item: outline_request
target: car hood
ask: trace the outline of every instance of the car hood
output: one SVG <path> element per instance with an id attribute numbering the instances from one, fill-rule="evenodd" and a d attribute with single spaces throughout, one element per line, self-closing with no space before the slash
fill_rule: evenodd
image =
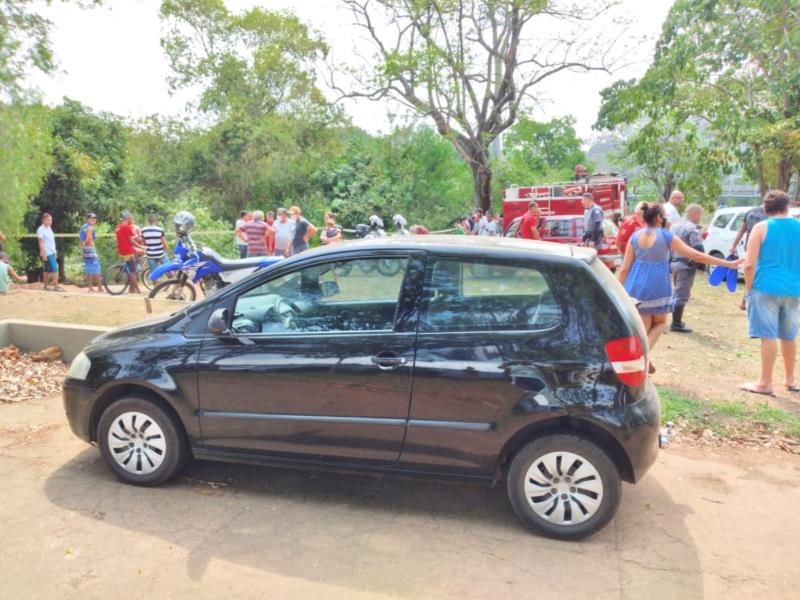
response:
<path id="1" fill-rule="evenodd" d="M 185 308 L 170 314 L 163 314 L 116 328 L 97 337 L 92 340 L 92 345 L 134 335 L 162 332 L 166 330 L 171 326 L 180 321 L 186 316 L 187 309 Z"/>

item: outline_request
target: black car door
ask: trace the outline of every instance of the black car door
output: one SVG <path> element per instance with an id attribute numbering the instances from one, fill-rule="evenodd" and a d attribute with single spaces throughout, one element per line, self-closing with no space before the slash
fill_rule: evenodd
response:
<path id="1" fill-rule="evenodd" d="M 540 264 L 510 260 L 501 261 L 470 257 L 430 256 L 419 318 L 413 397 L 406 438 L 400 462 L 405 469 L 443 470 L 472 475 L 491 475 L 498 453 L 507 439 L 510 422 L 518 416 L 560 409 L 551 391 L 575 377 L 571 361 L 581 337 L 566 329 L 566 312 L 558 299 L 559 272 L 547 273 Z"/>
<path id="2" fill-rule="evenodd" d="M 425 262 L 406 253 L 380 257 L 359 257 L 334 261 L 319 261 L 273 276 L 223 303 L 231 312 L 230 334 L 206 337 L 197 362 L 203 446 L 306 459 L 387 464 L 395 461 L 400 455 L 410 403 L 418 296 Z"/>

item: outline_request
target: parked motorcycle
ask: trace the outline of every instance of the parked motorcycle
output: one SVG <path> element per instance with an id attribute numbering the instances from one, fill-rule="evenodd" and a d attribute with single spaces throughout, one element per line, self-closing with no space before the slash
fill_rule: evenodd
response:
<path id="1" fill-rule="evenodd" d="M 174 271 L 178 272 L 174 278 L 164 280 L 153 288 L 149 294 L 150 298 L 163 298 L 194 301 L 197 297 L 196 283 L 206 297 L 228 285 L 234 283 L 260 269 L 280 261 L 283 257 L 262 256 L 233 260 L 226 259 L 210 248 L 198 248 L 190 236 L 195 224 L 194 218 L 187 210 L 177 213 L 173 221 L 178 238 L 174 252 L 175 258 L 160 266 L 150 274 L 151 281 L 155 281 L 167 273 Z"/>

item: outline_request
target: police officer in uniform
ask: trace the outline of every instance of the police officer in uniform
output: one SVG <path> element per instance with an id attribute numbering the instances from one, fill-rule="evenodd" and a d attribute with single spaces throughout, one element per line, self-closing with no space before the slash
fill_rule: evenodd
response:
<path id="1" fill-rule="evenodd" d="M 675 304 L 670 331 L 685 333 L 691 333 L 692 329 L 688 328 L 683 321 L 684 309 L 690 298 L 690 294 L 699 265 L 688 259 L 677 255 L 673 255 L 671 266 Z M 699 225 L 703 214 L 703 208 L 697 204 L 690 204 L 686 209 L 683 219 L 671 227 L 671 232 L 689 246 L 699 251 L 704 252 L 701 229 Z"/>

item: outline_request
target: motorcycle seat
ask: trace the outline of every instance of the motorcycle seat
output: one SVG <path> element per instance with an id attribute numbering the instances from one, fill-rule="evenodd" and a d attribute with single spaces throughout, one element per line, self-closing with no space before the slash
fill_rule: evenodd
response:
<path id="1" fill-rule="evenodd" d="M 226 259 L 212 249 L 205 247 L 202 251 L 206 258 L 215 264 L 223 271 L 232 271 L 242 269 L 250 268 L 254 269 L 267 264 L 271 264 L 278 261 L 282 257 L 261 256 L 251 257 L 243 259 Z"/>

